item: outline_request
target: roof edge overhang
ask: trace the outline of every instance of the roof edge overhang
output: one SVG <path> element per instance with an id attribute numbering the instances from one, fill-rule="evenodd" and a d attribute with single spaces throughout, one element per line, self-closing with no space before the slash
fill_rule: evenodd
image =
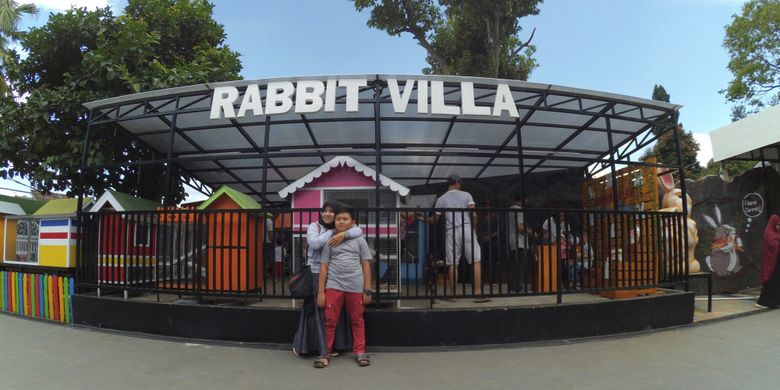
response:
<path id="1" fill-rule="evenodd" d="M 14 216 L 23 215 L 27 215 L 27 214 L 20 205 L 10 202 L 0 201 L 0 215 L 16 215 Z"/>
<path id="2" fill-rule="evenodd" d="M 678 110 L 683 106 L 670 103 L 625 95 L 543 83 L 538 83 L 519 80 L 502 79 L 470 76 L 434 75 L 369 74 L 301 76 L 245 80 L 238 80 L 198 84 L 150 91 L 113 97 L 89 102 L 83 104 L 88 110 L 129 101 L 148 99 L 154 99 L 166 96 L 173 96 L 210 91 L 217 87 L 232 86 L 240 87 L 252 84 L 265 84 L 276 81 L 322 80 L 341 78 L 364 78 L 368 80 L 385 80 L 393 78 L 403 80 L 414 79 L 454 83 L 465 82 L 473 82 L 477 84 L 508 84 L 509 86 L 531 90 L 555 92 L 604 99 L 612 101 L 640 104 L 667 110 Z"/>
<path id="3" fill-rule="evenodd" d="M 88 211 L 91 212 L 96 212 L 100 211 L 107 202 L 115 211 L 121 212 L 126 211 L 121 203 L 115 198 L 111 192 L 107 190 L 96 200 Z"/>
<path id="4" fill-rule="evenodd" d="M 371 179 L 376 181 L 376 171 L 362 163 L 348 156 L 337 156 L 318 167 L 289 185 L 278 192 L 279 196 L 283 199 L 301 189 L 334 168 L 342 166 L 346 166 L 354 169 L 358 172 Z M 410 189 L 383 175 L 380 175 L 380 184 L 385 187 L 397 193 L 401 196 L 409 195 Z"/>
<path id="5" fill-rule="evenodd" d="M 780 105 L 776 105 L 715 130 L 709 134 L 713 152 L 713 161 L 718 162 L 732 158 L 747 159 L 741 156 L 780 142 Z"/>

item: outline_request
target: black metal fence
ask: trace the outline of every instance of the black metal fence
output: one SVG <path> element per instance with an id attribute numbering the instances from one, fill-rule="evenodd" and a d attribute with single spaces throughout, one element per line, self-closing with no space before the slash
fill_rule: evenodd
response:
<path id="1" fill-rule="evenodd" d="M 557 295 L 559 303 L 565 293 L 651 288 L 676 284 L 686 280 L 687 266 L 683 237 L 685 219 L 682 213 L 634 211 L 497 208 L 475 209 L 366 208 L 356 210 L 356 221 L 372 252 L 372 280 L 377 300 L 416 299 L 445 299 L 486 296 Z M 80 291 L 95 289 L 179 294 L 197 297 L 290 297 L 287 282 L 315 250 L 307 241 L 307 231 L 318 215 L 318 209 L 223 210 L 191 210 L 169 209 L 144 212 L 124 212 L 106 211 L 80 214 L 77 262 L 77 284 Z"/>

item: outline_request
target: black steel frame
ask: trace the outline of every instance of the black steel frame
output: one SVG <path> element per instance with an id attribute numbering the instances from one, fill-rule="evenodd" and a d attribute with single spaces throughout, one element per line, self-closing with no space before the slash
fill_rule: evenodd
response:
<path id="1" fill-rule="evenodd" d="M 177 127 L 177 117 L 182 114 L 209 112 L 209 108 L 197 108 L 193 106 L 208 100 L 213 92 L 209 89 L 152 98 L 128 97 L 125 101 L 92 107 L 89 112 L 78 186 L 80 215 L 85 191 L 83 177 L 89 169 L 110 169 L 117 166 L 164 165 L 167 176 L 165 194 L 166 206 L 172 206 L 172 180 L 179 180 L 178 170 L 202 192 L 208 193 L 208 187 L 223 184 L 240 185 L 250 194 L 258 198 L 266 208 L 271 205 L 267 195 L 268 184 L 290 184 L 295 178 L 286 178 L 281 169 L 292 167 L 305 167 L 307 164 L 275 164 L 273 159 L 287 157 L 315 157 L 324 162 L 327 157 L 342 154 L 374 158 L 374 169 L 381 175 L 383 166 L 421 165 L 400 159 L 396 161 L 382 161 L 387 157 L 433 157 L 433 163 L 427 176 L 394 177 L 398 180 L 419 180 L 428 183 L 446 178 L 433 175 L 437 166 L 480 167 L 477 179 L 491 166 L 512 167 L 512 164 L 494 164 L 496 158 L 516 158 L 522 184 L 525 175 L 545 169 L 581 169 L 588 178 L 605 169 L 615 170 L 615 164 L 661 167 L 679 172 L 682 192 L 686 196 L 679 141 L 675 133 L 678 151 L 678 164 L 650 163 L 630 160 L 632 155 L 646 147 L 675 126 L 661 128 L 677 121 L 677 109 L 584 93 L 557 91 L 551 96 L 549 88 L 510 88 L 528 95 L 515 101 L 518 110 L 528 110 L 523 117 L 513 120 L 484 120 L 454 116 L 450 118 L 436 117 L 415 118 L 405 117 L 383 117 L 380 112 L 381 105 L 390 103 L 386 81 L 377 76 L 359 92 L 373 91 L 373 98 L 360 98 L 358 103 L 375 107 L 373 116 L 320 118 L 277 119 L 267 116 L 241 122 L 230 120 L 228 124 L 210 124 L 185 128 Z M 121 124 L 126 121 L 157 117 L 166 125 L 166 129 L 152 129 L 139 133 L 128 132 L 133 139 L 151 150 L 157 150 L 142 138 L 149 135 L 164 134 L 170 136 L 165 157 L 92 167 L 86 165 L 91 135 L 98 127 Z M 448 123 L 448 128 L 442 142 L 426 144 L 383 143 L 381 139 L 382 123 L 390 121 L 427 121 Z M 374 123 L 374 143 L 326 145 L 316 139 L 311 123 L 352 122 Z M 480 145 L 448 144 L 449 136 L 455 123 L 485 123 L 511 125 L 513 129 L 500 145 Z M 187 135 L 193 130 L 236 128 L 250 147 L 235 149 L 205 149 Z M 271 130 L 274 125 L 303 123 L 312 145 L 294 146 L 275 146 L 270 143 Z M 530 147 L 523 135 L 526 126 L 569 129 L 573 132 L 554 148 Z M 585 150 L 568 148 L 568 144 L 584 131 L 599 132 L 608 137 L 609 150 Z M 586 115 L 591 117 L 582 126 L 557 123 L 532 122 L 531 117 L 538 111 L 562 114 Z M 262 158 L 262 181 L 243 180 L 235 171 L 258 167 L 227 167 L 223 161 Z M 440 163 L 440 157 L 484 157 L 484 163 Z M 243 129 L 250 126 L 264 126 L 264 138 L 262 147 Z M 610 125 L 613 120 L 627 121 L 641 125 L 637 131 L 617 130 Z M 209 161 L 217 167 L 211 168 L 183 169 L 182 164 L 195 161 Z M 202 175 L 211 172 L 223 172 L 234 180 L 205 180 Z M 195 151 L 175 153 L 175 144 L 179 139 Z M 493 92 L 476 97 L 478 107 L 491 105 L 478 100 L 491 97 Z M 474 89 L 494 89 L 494 85 L 474 83 Z M 600 118 L 606 122 L 606 128 L 592 127 Z M 269 168 L 277 175 L 279 179 L 268 179 Z M 345 104 L 344 95 L 337 97 L 336 104 Z M 445 81 L 445 88 L 453 88 L 457 83 Z M 619 142 L 612 142 L 615 134 L 625 137 Z M 444 104 L 458 104 L 456 100 L 447 100 Z M 457 90 L 445 91 L 445 98 Z M 376 191 L 378 199 L 380 184 L 377 180 Z M 260 183 L 260 191 L 251 185 Z M 514 138 L 517 146 L 509 145 Z M 415 104 L 416 100 L 410 99 L 409 104 Z"/>

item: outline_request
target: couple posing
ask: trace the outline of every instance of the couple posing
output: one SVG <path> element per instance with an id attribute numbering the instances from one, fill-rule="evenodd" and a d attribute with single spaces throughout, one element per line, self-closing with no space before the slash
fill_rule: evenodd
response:
<path id="1" fill-rule="evenodd" d="M 370 263 L 372 256 L 362 230 L 355 225 L 354 210 L 343 205 L 326 202 L 322 208 L 317 222 L 311 223 L 307 230 L 307 260 L 306 265 L 310 267 L 315 296 L 305 299 L 301 310 L 298 327 L 293 342 L 293 351 L 296 355 L 317 354 L 313 367 L 324 368 L 328 366 L 331 358 L 338 355 L 338 351 L 348 350 L 351 342 L 353 351 L 360 366 L 370 366 L 369 357 L 365 350 L 364 305 L 370 303 L 372 297 Z M 346 308 L 346 313 L 342 313 L 342 307 Z"/>

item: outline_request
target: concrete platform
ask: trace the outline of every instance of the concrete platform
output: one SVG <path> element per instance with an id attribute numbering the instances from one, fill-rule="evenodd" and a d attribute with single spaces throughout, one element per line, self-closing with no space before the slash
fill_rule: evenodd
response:
<path id="1" fill-rule="evenodd" d="M 480 345 L 540 341 L 597 336 L 692 324 L 694 309 L 694 293 L 660 289 L 656 294 L 624 299 L 609 299 L 590 294 L 565 294 L 562 304 L 557 304 L 555 295 L 492 298 L 488 303 L 475 303 L 473 299 L 459 297 L 455 302 L 420 300 L 385 300 L 381 307 L 368 307 L 365 314 L 368 344 L 380 346 L 402 347 Z M 192 296 L 163 295 L 144 295 L 125 300 L 122 296 L 112 297 L 76 294 L 73 298 L 74 324 L 165 336 L 237 342 L 289 344 L 295 331 L 299 313 L 297 307 L 301 303 L 288 299 L 239 300 L 233 299 L 211 300 L 199 305 Z"/>

